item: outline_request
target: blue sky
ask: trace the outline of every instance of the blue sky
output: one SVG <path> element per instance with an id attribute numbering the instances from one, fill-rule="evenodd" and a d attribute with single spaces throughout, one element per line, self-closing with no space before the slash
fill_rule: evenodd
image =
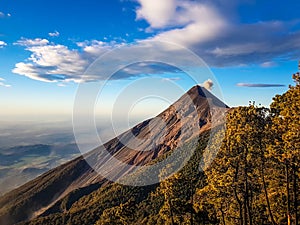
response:
<path id="1" fill-rule="evenodd" d="M 12 118 L 16 117 L 59 116 L 71 117 L 74 98 L 79 83 L 104 81 L 102 74 L 83 75 L 88 67 L 101 55 L 120 47 L 132 49 L 132 54 L 154 54 L 152 58 L 159 57 L 166 58 L 176 55 L 171 50 L 162 56 L 156 46 L 149 46 L 157 52 L 141 53 L 135 49 L 152 41 L 165 41 L 189 49 L 205 61 L 213 73 L 213 77 L 203 76 L 203 82 L 210 78 L 215 84 L 211 91 L 221 97 L 219 90 L 223 93 L 223 99 L 229 106 L 246 105 L 250 99 L 267 106 L 275 94 L 284 92 L 292 82 L 291 75 L 297 71 L 298 60 L 300 59 L 300 19 L 297 11 L 300 7 L 299 0 L 280 1 L 256 0 L 233 0 L 229 2 L 224 0 L 207 1 L 167 0 L 121 0 L 85 1 L 58 0 L 48 1 L 26 0 L 3 0 L 0 4 L 0 116 Z M 117 74 L 107 87 L 103 97 L 107 105 L 106 112 L 110 110 L 110 105 L 120 92 L 115 92 L 143 77 L 161 77 L 163 82 L 170 81 L 186 90 L 194 85 L 183 72 L 170 67 L 149 64 L 125 70 Z M 159 112 L 166 103 L 154 103 L 153 114 Z M 172 100 L 179 96 L 178 92 L 173 96 Z M 119 55 L 125 59 L 129 55 Z M 101 68 L 104 74 L 107 68 Z M 147 109 L 147 117 L 150 109 Z"/>

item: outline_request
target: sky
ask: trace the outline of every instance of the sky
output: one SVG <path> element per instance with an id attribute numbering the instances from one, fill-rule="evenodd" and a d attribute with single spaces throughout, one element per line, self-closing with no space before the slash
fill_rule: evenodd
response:
<path id="1" fill-rule="evenodd" d="M 163 88 L 167 82 L 180 89 L 167 99 L 159 94 L 152 93 L 152 100 L 147 99 L 142 105 L 138 98 L 134 100 L 129 111 L 129 117 L 149 117 L 160 111 L 194 85 L 198 83 L 205 86 L 230 106 L 247 105 L 250 100 L 268 107 L 273 96 L 285 92 L 292 83 L 291 75 L 297 71 L 300 57 L 300 19 L 297 11 L 300 7 L 300 1 L 296 0 L 281 1 L 257 0 L 198 0 L 103 0 L 99 1 L 65 0 L 40 1 L 36 0 L 1 0 L 0 7 L 0 114 L 2 120 L 28 119 L 71 117 L 78 87 L 98 83 L 106 88 L 98 95 L 97 102 L 99 114 L 108 114 L 113 111 L 114 103 L 126 88 L 141 79 L 150 79 L 135 88 L 137 97 L 145 88 L 161 84 L 155 83 L 159 78 L 162 83 L 162 90 L 173 93 L 172 88 Z M 205 72 L 194 63 L 190 63 L 189 52 L 202 60 L 201 65 L 206 68 Z M 192 80 L 188 71 L 199 72 L 198 80 Z M 114 65 L 119 69 L 110 79 L 108 73 Z M 165 64 L 172 61 L 172 65 Z"/>

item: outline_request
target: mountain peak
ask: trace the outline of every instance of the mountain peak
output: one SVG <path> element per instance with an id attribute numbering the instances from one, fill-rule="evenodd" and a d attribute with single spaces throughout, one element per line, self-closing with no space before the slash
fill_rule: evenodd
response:
<path id="1" fill-rule="evenodd" d="M 186 92 L 186 94 L 182 96 L 182 99 L 185 95 L 189 96 L 190 100 L 191 98 L 196 107 L 202 107 L 202 104 L 199 105 L 199 103 L 203 103 L 203 101 L 208 101 L 209 105 L 209 107 L 216 107 L 225 108 L 229 108 L 224 102 L 219 99 L 208 90 L 202 86 L 200 85 L 196 85 L 194 86 Z"/>

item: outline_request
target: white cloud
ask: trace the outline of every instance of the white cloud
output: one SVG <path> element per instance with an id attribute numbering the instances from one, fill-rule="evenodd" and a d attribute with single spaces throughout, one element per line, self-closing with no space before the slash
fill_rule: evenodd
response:
<path id="1" fill-rule="evenodd" d="M 27 60 L 30 62 L 21 62 L 16 64 L 13 70 L 14 73 L 26 76 L 32 79 L 49 82 L 64 80 L 77 80 L 83 72 L 88 62 L 83 58 L 81 56 L 77 50 L 72 50 L 67 47 L 62 45 L 49 43 L 49 41 L 45 39 L 40 39 L 38 38 L 33 40 L 29 39 L 22 39 L 16 43 L 26 47 L 26 50 L 32 52 L 31 56 Z"/>
<path id="2" fill-rule="evenodd" d="M 207 80 L 201 85 L 208 90 L 212 90 L 212 88 L 214 84 L 212 80 L 210 79 Z"/>
<path id="3" fill-rule="evenodd" d="M 148 21 L 152 28 L 162 28 L 170 24 L 175 14 L 177 5 L 176 4 L 176 0 L 150 0 L 152 1 L 146 0 L 138 0 L 139 4 L 140 2 L 140 7 L 138 8 L 136 12 L 137 16 L 137 19 L 145 19 Z"/>
<path id="4" fill-rule="evenodd" d="M 2 47 L 7 46 L 7 43 L 3 42 L 5 41 L 0 41 L 0 48 L 4 48 Z"/>
<path id="5" fill-rule="evenodd" d="M 222 31 L 222 23 L 221 19 L 219 24 L 216 20 L 216 22 L 212 28 L 209 24 L 208 24 L 204 22 L 203 24 L 199 22 L 200 23 L 194 23 L 180 29 L 176 29 L 164 32 L 159 34 L 152 40 L 167 41 L 185 46 L 186 47 L 191 47 L 192 45 L 201 43 L 209 40 Z"/>
<path id="6" fill-rule="evenodd" d="M 24 46 L 27 51 L 31 52 L 30 57 L 26 59 L 26 61 L 17 63 L 12 71 L 14 73 L 28 77 L 37 80 L 47 82 L 57 82 L 64 81 L 69 82 L 71 81 L 79 83 L 80 82 L 93 81 L 101 79 L 98 75 L 83 75 L 86 69 L 96 58 L 115 47 L 121 45 L 111 42 L 108 43 L 96 40 L 80 42 L 76 43 L 79 49 L 71 49 L 66 46 L 50 42 L 46 39 L 37 38 L 35 39 L 27 39 L 23 38 L 15 43 L 13 44 L 17 45 Z"/>
<path id="7" fill-rule="evenodd" d="M 164 32 L 164 30 L 154 37 L 154 40 L 158 40 L 169 41 L 189 47 L 194 44 L 198 44 L 216 37 L 221 34 L 227 26 L 227 22 L 215 8 L 210 5 L 197 2 L 180 1 L 176 0 L 161 1 L 157 0 L 153 1 L 143 0 L 139 0 L 141 7 L 136 10 L 137 18 L 141 19 L 142 18 L 146 20 L 150 25 L 150 29 L 155 28 L 160 28 L 162 29 L 170 27 L 175 27 L 172 29 Z M 160 8 L 159 12 L 156 8 Z"/>
<path id="8" fill-rule="evenodd" d="M 47 82 L 51 82 L 51 80 L 44 78 L 43 77 L 44 70 L 41 68 L 39 69 L 32 64 L 30 63 L 25 63 L 21 62 L 16 64 L 14 70 L 13 68 L 12 72 L 21 75 L 23 75 L 32 79 Z"/>
<path id="9" fill-rule="evenodd" d="M 51 37 L 57 37 L 61 34 L 57 31 L 53 32 L 51 32 L 47 34 Z"/>

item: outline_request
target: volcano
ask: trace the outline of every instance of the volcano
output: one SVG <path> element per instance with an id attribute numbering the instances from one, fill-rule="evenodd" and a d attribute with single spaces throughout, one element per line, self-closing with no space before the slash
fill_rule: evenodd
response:
<path id="1" fill-rule="evenodd" d="M 142 167 L 169 153 L 181 145 L 197 137 L 214 127 L 224 123 L 223 119 L 228 107 L 210 92 L 204 88 L 198 85 L 193 87 L 173 104 L 161 113 L 155 117 L 142 122 L 120 135 L 86 154 L 49 171 L 35 179 L 16 189 L 6 194 L 0 198 L 0 224 L 8 225 L 44 217 L 61 212 L 61 207 L 62 202 L 67 202 L 69 207 L 75 202 L 83 196 L 88 195 L 112 182 L 109 180 L 116 180 L 124 176 L 134 173 L 137 167 Z M 103 167 L 103 165 L 113 165 L 113 166 L 106 168 L 107 176 L 103 176 L 97 169 Z M 112 158 L 117 160 L 127 166 L 117 168 L 111 163 Z M 103 150 L 110 154 L 103 155 Z"/>

